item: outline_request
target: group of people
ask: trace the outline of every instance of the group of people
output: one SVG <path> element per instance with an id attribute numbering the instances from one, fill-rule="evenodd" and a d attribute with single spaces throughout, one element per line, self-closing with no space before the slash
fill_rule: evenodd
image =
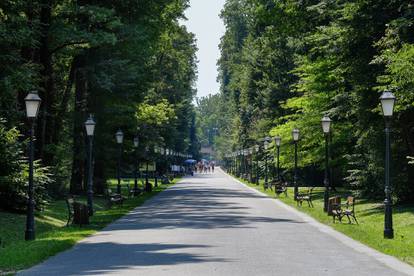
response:
<path id="1" fill-rule="evenodd" d="M 215 166 L 215 162 L 213 161 L 208 161 L 210 162 L 204 161 L 199 161 L 195 166 L 194 170 L 195 170 L 196 173 L 214 173 Z"/>

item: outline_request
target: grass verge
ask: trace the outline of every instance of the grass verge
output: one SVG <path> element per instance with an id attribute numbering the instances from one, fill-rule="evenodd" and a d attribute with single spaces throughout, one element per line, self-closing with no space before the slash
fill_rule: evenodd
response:
<path id="1" fill-rule="evenodd" d="M 115 205 L 108 209 L 106 199 L 97 195 L 94 199 L 94 207 L 96 211 L 94 215 L 91 219 L 90 225 L 80 227 L 76 226 L 65 227 L 68 213 L 65 200 L 58 200 L 51 203 L 41 212 L 37 212 L 35 220 L 36 240 L 28 242 L 24 240 L 25 221 L 26 217 L 24 214 L 19 214 L 4 212 L 0 212 L 0 237 L 2 242 L 0 248 L 0 275 L 11 275 L 19 270 L 27 268 L 41 262 L 49 257 L 54 255 L 75 245 L 78 241 L 96 232 L 115 220 L 121 217 L 150 198 L 177 182 L 177 179 L 168 185 L 160 185 L 153 189 L 153 193 L 146 193 L 140 196 L 125 200 L 122 206 Z M 77 201 L 85 201 L 85 199 L 77 197 Z M 128 193 L 124 188 L 123 193 Z"/>
<path id="2" fill-rule="evenodd" d="M 384 211 L 382 203 L 363 199 L 357 199 L 356 203 L 355 210 L 359 225 L 353 224 L 348 224 L 345 217 L 342 223 L 333 223 L 332 217 L 328 216 L 323 210 L 323 188 L 315 188 L 313 195 L 313 200 L 314 208 L 310 208 L 305 201 L 302 207 L 298 207 L 293 198 L 293 188 L 289 188 L 287 197 L 283 195 L 276 197 L 283 202 L 309 215 L 319 221 L 360 242 L 386 254 L 394 256 L 410 265 L 414 265 L 414 205 L 398 205 L 393 207 L 393 218 L 395 237 L 393 240 L 383 238 L 384 218 Z M 265 191 L 262 183 L 259 185 L 249 183 L 239 178 L 238 180 L 266 194 L 271 197 L 276 198 L 275 193 L 269 189 Z M 336 193 L 331 195 L 339 195 L 343 198 L 351 193 L 345 190 L 340 190 Z M 299 191 L 305 192 L 308 188 L 299 188 Z"/>

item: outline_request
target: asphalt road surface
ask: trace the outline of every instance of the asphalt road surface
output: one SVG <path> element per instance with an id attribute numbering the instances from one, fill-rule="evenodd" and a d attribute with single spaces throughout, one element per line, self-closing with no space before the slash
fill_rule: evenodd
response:
<path id="1" fill-rule="evenodd" d="M 129 214 L 98 233 L 82 241 L 73 248 L 54 257 L 39 265 L 18 274 L 21 275 L 146 275 L 277 275 L 311 275 L 360 276 L 364 275 L 387 276 L 408 275 L 393 269 L 380 260 L 382 255 L 376 258 L 356 248 L 347 246 L 344 242 L 327 233 L 305 219 L 301 215 L 286 208 L 276 201 L 246 187 L 219 170 L 214 174 L 203 174 L 185 178 L 178 184 L 163 192 Z M 402 264 L 392 258 L 397 266 Z M 404 272 L 410 274 L 410 268 Z"/>

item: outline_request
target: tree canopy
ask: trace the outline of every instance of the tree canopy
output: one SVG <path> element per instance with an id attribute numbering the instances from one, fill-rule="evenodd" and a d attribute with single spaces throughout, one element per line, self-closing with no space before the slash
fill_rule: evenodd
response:
<path id="1" fill-rule="evenodd" d="M 414 7 L 409 1 L 315 0 L 304 1 L 290 0 L 227 0 L 222 15 L 227 30 L 221 41 L 221 57 L 219 61 L 221 88 L 220 94 L 205 100 L 217 110 L 220 118 L 229 118 L 216 122 L 220 135 L 217 139 L 221 156 L 240 148 L 253 147 L 263 136 L 282 136 L 281 164 L 284 169 L 291 169 L 293 165 L 292 129 L 296 127 L 301 133 L 299 166 L 303 169 L 316 166 L 322 171 L 324 146 L 320 120 L 325 115 L 329 115 L 333 121 L 332 146 L 333 181 L 338 185 L 348 185 L 370 197 L 383 196 L 384 138 L 384 124 L 380 107 L 379 97 L 384 90 L 391 89 L 398 98 L 393 119 L 392 148 L 392 174 L 396 197 L 401 201 L 414 200 L 413 169 L 406 156 L 414 156 L 413 55 L 413 39 Z"/>
<path id="2" fill-rule="evenodd" d="M 97 191 L 102 191 L 107 178 L 114 176 L 116 147 L 114 133 L 121 128 L 126 136 L 124 149 L 128 154 L 132 149 L 132 137 L 139 135 L 142 147 L 156 145 L 169 147 L 178 152 L 189 153 L 197 149 L 191 145 L 191 131 L 195 112 L 192 102 L 195 95 L 194 84 L 196 77 L 195 37 L 179 22 L 184 18 L 183 12 L 188 6 L 188 0 L 132 1 L 56 0 L 12 1 L 6 0 L 0 2 L 0 60 L 3 65 L 0 69 L 0 136 L 0 150 L 9 152 L 11 163 L 1 163 L 0 170 L 3 176 L 0 189 L 1 205 L 12 191 L 8 183 L 21 168 L 19 161 L 25 157 L 24 145 L 27 129 L 23 99 L 30 90 L 37 90 L 42 100 L 41 110 L 36 125 L 36 156 L 39 166 L 47 168 L 47 173 L 51 178 L 47 186 L 52 196 L 69 192 L 78 193 L 85 189 L 85 140 L 84 123 L 89 113 L 93 114 L 97 124 L 95 135 L 94 175 Z"/>

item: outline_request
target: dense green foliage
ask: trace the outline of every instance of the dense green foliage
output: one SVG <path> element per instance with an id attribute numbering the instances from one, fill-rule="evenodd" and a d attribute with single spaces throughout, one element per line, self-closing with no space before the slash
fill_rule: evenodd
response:
<path id="1" fill-rule="evenodd" d="M 69 192 L 76 193 L 84 191 L 86 170 L 86 139 L 83 125 L 89 113 L 93 113 L 97 124 L 94 141 L 95 151 L 94 166 L 95 184 L 98 192 L 102 192 L 107 178 L 113 176 L 117 153 L 114 135 L 119 128 L 125 132 L 124 159 L 126 164 L 131 164 L 132 139 L 134 135 L 139 135 L 141 141 L 140 158 L 145 158 L 143 148 L 155 145 L 168 147 L 178 152 L 189 153 L 197 148 L 191 144 L 191 131 L 194 127 L 194 110 L 192 102 L 195 93 L 193 83 L 196 77 L 195 38 L 179 22 L 188 4 L 186 0 L 135 1 L 129 0 L 118 1 L 74 0 L 6 0 L 0 2 L 0 59 L 2 66 L 0 70 L 0 117 L 8 120 L 1 124 L 2 135 L 14 136 L 7 139 L 0 139 L 0 149 L 7 149 L 3 157 L 10 155 L 10 162 L 1 162 L 2 186 L 15 187 L 12 180 L 21 168 L 23 158 L 26 154 L 23 141 L 28 128 L 25 123 L 24 98 L 29 91 L 37 90 L 42 100 L 41 110 L 36 125 L 36 158 L 40 167 L 49 167 L 54 183 L 47 186 L 50 194 L 57 195 Z M 125 164 L 123 171 L 131 171 Z M 10 133 L 3 134 L 3 128 Z"/>
<path id="2" fill-rule="evenodd" d="M 236 149 L 252 146 L 262 137 L 280 135 L 282 139 L 281 158 L 282 167 L 289 170 L 293 165 L 293 152 L 291 132 L 294 127 L 300 128 L 301 133 L 299 165 L 303 170 L 315 166 L 322 172 L 324 156 L 324 140 L 320 120 L 325 113 L 334 120 L 331 146 L 334 184 L 348 185 L 372 197 L 383 197 L 384 135 L 384 124 L 379 104 L 379 97 L 384 89 L 392 89 L 398 99 L 393 120 L 392 147 L 392 180 L 395 196 L 401 201 L 414 200 L 414 171 L 407 158 L 414 155 L 414 85 L 413 71 L 414 61 L 414 6 L 408 1 L 344 0 L 228 0 L 222 14 L 227 29 L 221 43 L 222 56 L 219 62 L 221 85 L 220 100 L 211 99 L 211 105 L 219 104 L 216 117 L 231 119 L 216 121 L 222 138 L 217 138 L 222 156 Z"/>
<path id="3" fill-rule="evenodd" d="M 26 199 L 28 171 L 28 165 L 22 158 L 22 154 L 21 149 L 24 145 L 19 140 L 19 133 L 16 128 L 6 129 L 4 123 L 0 121 L 0 156 L 2 157 L 0 160 L 0 168 L 3 168 L 0 172 L 0 207 L 11 208 L 21 211 L 26 209 Z M 34 178 L 37 184 L 35 187 L 35 198 L 37 209 L 43 208 L 48 198 L 46 188 L 53 183 L 47 167 L 43 167 L 38 162 L 34 162 L 35 172 Z"/>

